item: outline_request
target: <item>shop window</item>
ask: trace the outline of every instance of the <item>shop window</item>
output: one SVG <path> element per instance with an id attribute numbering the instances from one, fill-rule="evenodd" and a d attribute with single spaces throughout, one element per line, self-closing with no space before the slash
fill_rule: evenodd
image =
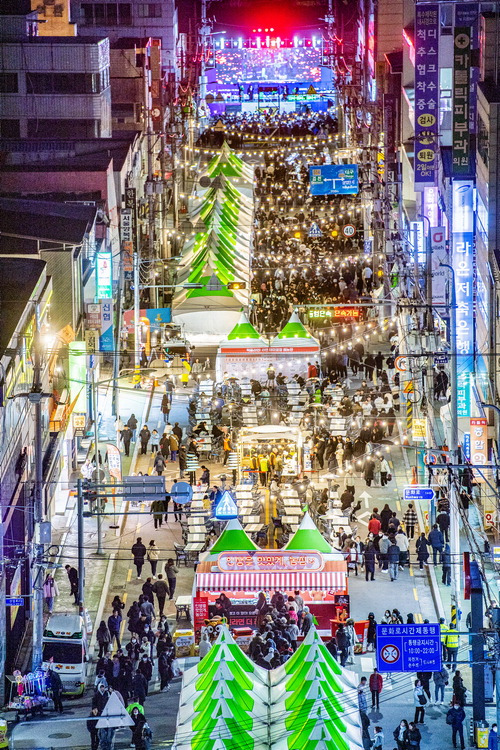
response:
<path id="1" fill-rule="evenodd" d="M 140 3 L 137 7 L 137 14 L 139 17 L 158 18 L 162 16 L 162 8 L 161 3 Z"/>

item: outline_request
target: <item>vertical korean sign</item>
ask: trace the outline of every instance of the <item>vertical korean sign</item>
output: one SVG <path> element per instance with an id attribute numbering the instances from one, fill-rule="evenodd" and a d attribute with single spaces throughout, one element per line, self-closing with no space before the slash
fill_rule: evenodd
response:
<path id="1" fill-rule="evenodd" d="M 462 175 L 470 174 L 471 168 L 471 154 L 469 116 L 470 98 L 471 41 L 471 27 L 454 27 L 453 81 L 453 108 L 452 131 L 452 154 L 453 174 Z"/>
<path id="2" fill-rule="evenodd" d="M 452 261 L 455 277 L 457 334 L 456 342 L 458 386 L 457 391 L 458 417 L 470 417 L 470 383 L 474 368 L 473 355 L 474 349 L 474 246 L 473 195 L 473 182 L 468 180 L 454 180 L 452 184 L 452 204 L 453 208 L 452 223 Z"/>
<path id="3" fill-rule="evenodd" d="M 435 4 L 417 4 L 416 9 L 415 38 L 415 138 L 414 183 L 415 190 L 419 191 L 428 186 L 436 184 L 437 176 L 439 89 L 439 6 Z"/>
<path id="4" fill-rule="evenodd" d="M 484 466 L 488 463 L 487 437 L 488 421 L 486 418 L 470 418 L 470 460 L 473 465 Z M 475 473 L 475 480 L 481 482 L 485 482 L 485 470 Z"/>
<path id="5" fill-rule="evenodd" d="M 96 295 L 97 299 L 110 298 L 112 297 L 112 257 L 110 252 L 96 252 L 97 284 L 97 288 Z"/>

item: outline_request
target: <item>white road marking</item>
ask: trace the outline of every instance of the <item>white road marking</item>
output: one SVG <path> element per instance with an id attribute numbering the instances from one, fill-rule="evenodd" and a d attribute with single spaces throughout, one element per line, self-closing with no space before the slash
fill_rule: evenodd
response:
<path id="1" fill-rule="evenodd" d="M 373 670 L 375 665 L 373 657 L 365 656 L 361 656 L 360 661 L 361 669 L 363 673 L 371 673 Z"/>

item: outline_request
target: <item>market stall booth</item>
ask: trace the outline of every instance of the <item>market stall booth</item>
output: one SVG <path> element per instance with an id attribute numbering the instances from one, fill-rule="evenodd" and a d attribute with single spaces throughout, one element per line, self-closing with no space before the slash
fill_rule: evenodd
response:
<path id="1" fill-rule="evenodd" d="M 298 313 L 294 312 L 280 333 L 271 341 L 270 352 L 272 362 L 276 372 L 282 372 L 285 376 L 292 377 L 296 374 L 306 376 L 309 363 L 319 359 L 321 352 L 320 342 L 310 334 L 300 320 Z"/>
<path id="2" fill-rule="evenodd" d="M 265 376 L 267 368 L 272 361 L 272 352 L 268 341 L 262 338 L 256 329 L 249 321 L 245 313 L 242 311 L 238 322 L 220 345 L 217 353 L 216 364 L 216 380 L 221 381 L 226 372 L 228 376 L 239 378 L 243 377 L 260 379 Z"/>
<path id="3" fill-rule="evenodd" d="M 228 630 L 222 625 L 217 641 L 198 664 L 185 671 L 182 683 L 176 732 L 173 750 L 286 750 L 359 750 L 363 747 L 361 721 L 357 701 L 357 675 L 339 665 L 328 651 L 313 626 L 302 644 L 284 665 L 269 671 L 257 666 L 240 650 Z"/>
<path id="4" fill-rule="evenodd" d="M 273 453 L 279 462 L 281 477 L 285 480 L 301 476 L 303 469 L 303 433 L 298 427 L 279 425 L 262 425 L 257 427 L 242 428 L 238 437 L 238 456 L 240 470 L 243 476 L 248 476 L 255 472 L 254 459 L 260 456 L 267 456 L 272 466 L 271 458 Z"/>
<path id="5" fill-rule="evenodd" d="M 193 595 L 194 599 L 193 612 L 197 611 L 196 603 L 202 600 L 206 607 L 199 610 L 210 617 L 217 615 L 225 616 L 231 628 L 257 628 L 260 623 L 256 605 L 259 593 L 264 592 L 269 602 L 276 592 L 280 592 L 285 598 L 298 590 L 305 603 L 316 617 L 320 634 L 328 638 L 331 631 L 331 620 L 337 617 L 339 600 L 345 601 L 347 593 L 347 568 L 343 555 L 332 548 L 317 529 L 307 512 L 298 529 L 284 549 L 276 550 L 259 549 L 246 534 L 237 519 L 230 521 L 214 546 L 202 556 L 196 570 Z M 195 630 L 201 624 L 195 622 Z"/>

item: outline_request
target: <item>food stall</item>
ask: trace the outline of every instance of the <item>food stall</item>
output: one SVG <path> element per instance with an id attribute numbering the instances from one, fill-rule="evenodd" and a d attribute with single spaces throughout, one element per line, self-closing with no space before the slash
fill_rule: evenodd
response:
<path id="1" fill-rule="evenodd" d="M 239 434 L 238 443 L 238 454 L 240 471 L 245 475 L 252 471 L 252 457 L 261 455 L 268 456 L 273 452 L 281 458 L 282 463 L 281 476 L 286 478 L 301 477 L 303 470 L 303 438 L 302 431 L 297 427 L 278 425 L 263 425 L 258 427 L 242 428 Z"/>
<path id="2" fill-rule="evenodd" d="M 284 549 L 276 550 L 257 549 L 237 520 L 230 521 L 213 547 L 201 556 L 196 570 L 193 595 L 196 601 L 204 600 L 210 618 L 220 612 L 220 594 L 225 594 L 229 601 L 225 604 L 224 613 L 231 628 L 258 628 L 257 600 L 260 592 L 264 592 L 269 602 L 277 590 L 286 597 L 298 590 L 305 603 L 316 617 L 320 634 L 326 637 L 330 634 L 331 620 L 336 618 L 338 597 L 347 594 L 347 570 L 343 554 L 332 549 L 306 513 L 298 529 Z"/>

